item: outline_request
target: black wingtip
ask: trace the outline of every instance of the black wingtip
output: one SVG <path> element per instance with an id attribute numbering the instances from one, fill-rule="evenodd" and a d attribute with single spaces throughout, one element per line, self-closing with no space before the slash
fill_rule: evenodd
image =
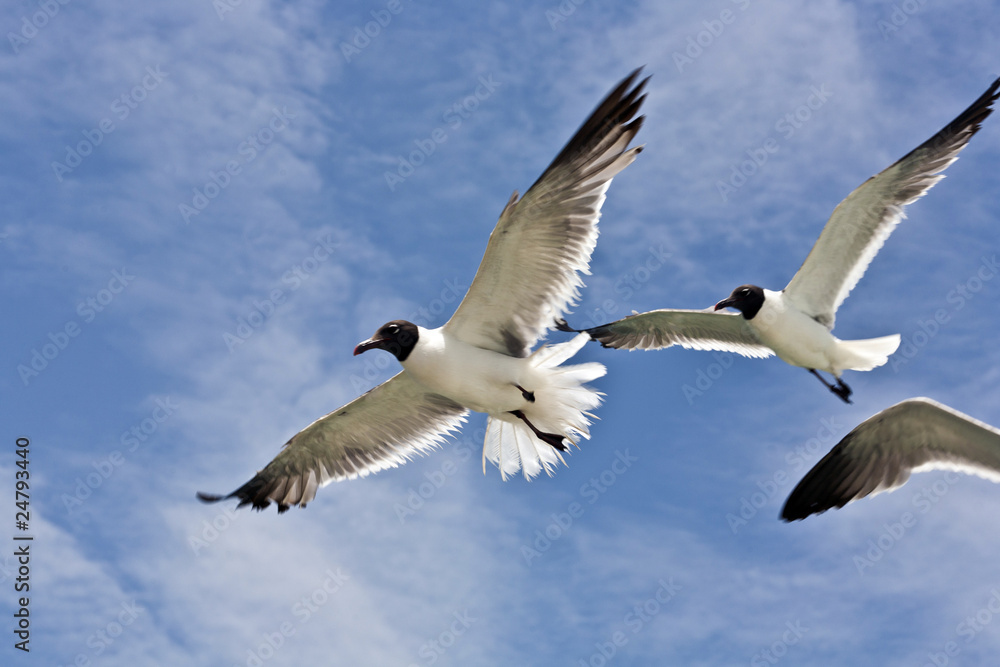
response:
<path id="1" fill-rule="evenodd" d="M 824 506 L 807 503 L 799 498 L 795 498 L 795 491 L 786 501 L 779 518 L 786 523 L 790 523 L 803 520 L 810 516 L 822 514 L 831 509 L 842 507 L 842 505 Z"/>
<path id="2" fill-rule="evenodd" d="M 787 501 L 783 508 L 779 517 L 782 522 L 789 523 L 802 520 L 809 516 L 810 512 L 803 513 L 795 510 L 794 512 Z"/>
<path id="3" fill-rule="evenodd" d="M 845 453 L 857 430 L 857 428 L 846 436 L 806 473 L 790 493 L 781 512 L 780 518 L 787 522 L 805 519 L 813 515 L 818 515 L 834 509 L 840 509 L 858 498 L 869 494 L 858 495 L 857 467 Z"/>
<path id="4" fill-rule="evenodd" d="M 818 514 L 824 512 L 827 508 L 818 506 L 819 504 L 808 499 L 803 483 L 810 476 L 807 474 L 792 491 L 787 498 L 780 514 L 780 519 L 784 522 L 789 523 L 802 520 L 813 514 Z"/>
<path id="5" fill-rule="evenodd" d="M 555 168 L 577 154 L 583 154 L 597 145 L 610 132 L 619 127 L 628 135 L 634 136 L 643 124 L 644 116 L 636 116 L 645 98 L 644 89 L 650 77 L 646 77 L 637 84 L 635 82 L 643 68 L 639 67 L 626 77 L 603 99 L 543 173 L 536 183 L 542 180 Z"/>
<path id="6" fill-rule="evenodd" d="M 563 332 L 572 333 L 580 333 L 584 330 L 579 330 L 571 327 L 568 323 L 564 318 L 557 318 L 554 323 L 554 327 L 558 330 Z"/>
<path id="7" fill-rule="evenodd" d="M 905 156 L 901 161 L 920 150 L 939 150 L 953 145 L 956 141 L 956 137 L 965 133 L 965 138 L 960 144 L 958 150 L 964 147 L 971 137 L 979 131 L 983 122 L 994 112 L 993 105 L 1000 96 L 1000 78 L 996 78 L 981 96 L 939 132 Z"/>
<path id="8" fill-rule="evenodd" d="M 994 109 L 992 107 L 1000 96 L 1000 78 L 996 78 L 986 91 L 948 126 L 951 127 L 971 126 L 972 131 L 975 132 L 979 130 L 982 122 L 991 115 Z"/>
<path id="9" fill-rule="evenodd" d="M 196 492 L 196 496 L 202 503 L 212 504 L 233 498 L 238 499 L 237 509 L 250 504 L 255 511 L 262 511 L 270 506 L 271 502 L 264 493 L 260 493 L 260 485 L 256 477 L 236 491 L 227 495 L 212 494 L 201 492 Z M 278 508 L 279 514 L 288 510 L 290 505 L 279 503 Z"/>

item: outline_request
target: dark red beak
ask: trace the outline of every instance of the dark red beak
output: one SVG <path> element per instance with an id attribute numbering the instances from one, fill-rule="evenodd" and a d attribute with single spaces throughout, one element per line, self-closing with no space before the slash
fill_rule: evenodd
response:
<path id="1" fill-rule="evenodd" d="M 733 298 L 728 298 L 719 302 L 714 306 L 714 310 L 717 311 L 728 307 L 732 307 L 734 302 Z"/>
<path id="2" fill-rule="evenodd" d="M 372 338 L 359 343 L 355 348 L 353 354 L 355 356 L 374 348 L 383 348 L 387 341 L 383 339 L 378 339 Z"/>

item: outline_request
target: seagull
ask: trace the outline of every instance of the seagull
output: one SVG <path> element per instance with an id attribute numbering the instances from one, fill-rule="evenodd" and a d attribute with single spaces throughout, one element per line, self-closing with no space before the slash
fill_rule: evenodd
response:
<path id="1" fill-rule="evenodd" d="M 867 371 L 884 364 L 901 342 L 898 334 L 873 339 L 844 341 L 832 336 L 836 312 L 867 269 L 868 265 L 904 215 L 904 207 L 921 197 L 935 184 L 991 113 L 1000 83 L 998 78 L 981 97 L 938 133 L 886 169 L 864 182 L 836 207 L 803 265 L 780 293 L 751 284 L 741 285 L 711 309 L 701 310 L 664 309 L 634 314 L 617 321 L 584 330 L 573 329 L 562 319 L 555 324 L 562 331 L 585 331 L 605 347 L 654 350 L 675 345 L 697 350 L 722 350 L 759 358 L 775 355 L 794 366 L 804 367 L 845 402 L 850 403 L 851 390 L 840 377 L 844 370 Z M 829 383 L 818 371 L 831 373 L 837 383 Z M 716 312 L 731 307 L 740 313 Z"/>
<path id="2" fill-rule="evenodd" d="M 611 91 L 522 198 L 515 190 L 501 213 L 473 283 L 451 319 L 440 328 L 428 329 L 404 320 L 389 321 L 354 349 L 354 356 L 376 348 L 390 352 L 404 369 L 387 381 L 318 420 L 291 438 L 280 453 L 248 482 L 227 496 L 199 493 L 198 498 L 209 503 L 233 497 L 260 510 L 275 502 L 280 514 L 295 504 L 303 507 L 315 497 L 317 489 L 335 480 L 350 479 L 404 463 L 414 454 L 423 454 L 459 428 L 470 410 L 489 414 L 483 457 L 499 466 L 503 479 L 521 469 L 528 480 L 543 469 L 548 475 L 578 437 L 589 438 L 588 419 L 603 395 L 585 384 L 604 375 L 606 367 L 594 362 L 564 366 L 590 339 L 585 335 L 530 351 L 558 316 L 575 303 L 597 239 L 601 207 L 611 180 L 637 157 L 643 146 L 627 148 L 643 124 L 644 116 L 636 116 L 646 96 L 642 94 L 649 77 L 635 84 L 640 67 Z"/>
<path id="3" fill-rule="evenodd" d="M 928 398 L 909 398 L 869 418 L 844 437 L 829 453 L 806 474 L 789 496 L 780 517 L 789 522 L 837 508 L 858 499 L 902 486 L 913 472 L 932 470 L 952 470 L 976 475 L 1000 483 L 1000 430 Z"/>

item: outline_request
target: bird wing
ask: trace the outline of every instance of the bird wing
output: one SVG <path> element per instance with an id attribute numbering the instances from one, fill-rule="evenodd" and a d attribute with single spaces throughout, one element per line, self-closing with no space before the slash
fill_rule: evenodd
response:
<path id="1" fill-rule="evenodd" d="M 506 205 L 492 234 L 477 274 L 461 304 L 444 328 L 452 335 L 475 346 L 518 357 L 524 357 L 558 315 L 578 298 L 583 283 L 577 272 L 589 273 L 589 260 L 596 243 L 601 206 L 612 178 L 633 161 L 642 148 L 626 149 L 642 125 L 643 117 L 634 118 L 646 96 L 641 94 L 648 78 L 632 87 L 639 73 L 637 69 L 609 94 L 521 199 L 516 190 Z"/>
<path id="2" fill-rule="evenodd" d="M 912 472 L 936 469 L 957 470 L 1000 482 L 1000 430 L 927 398 L 912 398 L 899 403 L 873 416 L 854 429 L 806 474 L 789 496 L 781 514 L 785 521 L 804 519 L 809 515 L 840 507 L 871 494 L 894 489 L 905 483 Z"/>
<path id="3" fill-rule="evenodd" d="M 403 370 L 392 378 L 342 407 L 321 418 L 291 438 L 277 456 L 248 482 L 226 497 L 199 493 L 199 499 L 209 502 L 235 497 L 240 500 L 239 507 L 251 503 L 255 509 L 264 509 L 274 500 L 280 513 L 292 505 L 304 506 L 314 498 L 317 489 L 335 480 L 350 479 L 405 463 L 415 453 L 423 454 L 437 445 L 464 422 L 467 409 L 449 399 L 424 389 Z"/>
<path id="4" fill-rule="evenodd" d="M 905 216 L 903 208 L 922 196 L 943 177 L 941 173 L 953 162 L 992 111 L 991 106 L 998 96 L 999 78 L 984 94 L 942 130 L 882 172 L 868 179 L 837 206 L 807 258 L 785 289 L 786 296 L 798 308 L 829 328 L 833 328 L 836 311 L 862 276 L 872 260 L 901 219 Z"/>
<path id="5" fill-rule="evenodd" d="M 720 350 L 758 358 L 769 357 L 775 353 L 759 340 L 740 314 L 717 312 L 705 310 L 681 310 L 661 309 L 633 315 L 611 323 L 584 330 L 605 347 L 630 350 L 634 349 L 653 350 L 678 345 L 688 349 L 707 350 Z"/>

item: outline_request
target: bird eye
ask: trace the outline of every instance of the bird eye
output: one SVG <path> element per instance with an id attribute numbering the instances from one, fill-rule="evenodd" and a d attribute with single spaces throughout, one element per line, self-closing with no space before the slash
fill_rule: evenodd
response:
<path id="1" fill-rule="evenodd" d="M 395 324 L 390 324 L 387 328 L 388 333 L 392 334 L 396 334 L 399 330 L 399 326 Z"/>

